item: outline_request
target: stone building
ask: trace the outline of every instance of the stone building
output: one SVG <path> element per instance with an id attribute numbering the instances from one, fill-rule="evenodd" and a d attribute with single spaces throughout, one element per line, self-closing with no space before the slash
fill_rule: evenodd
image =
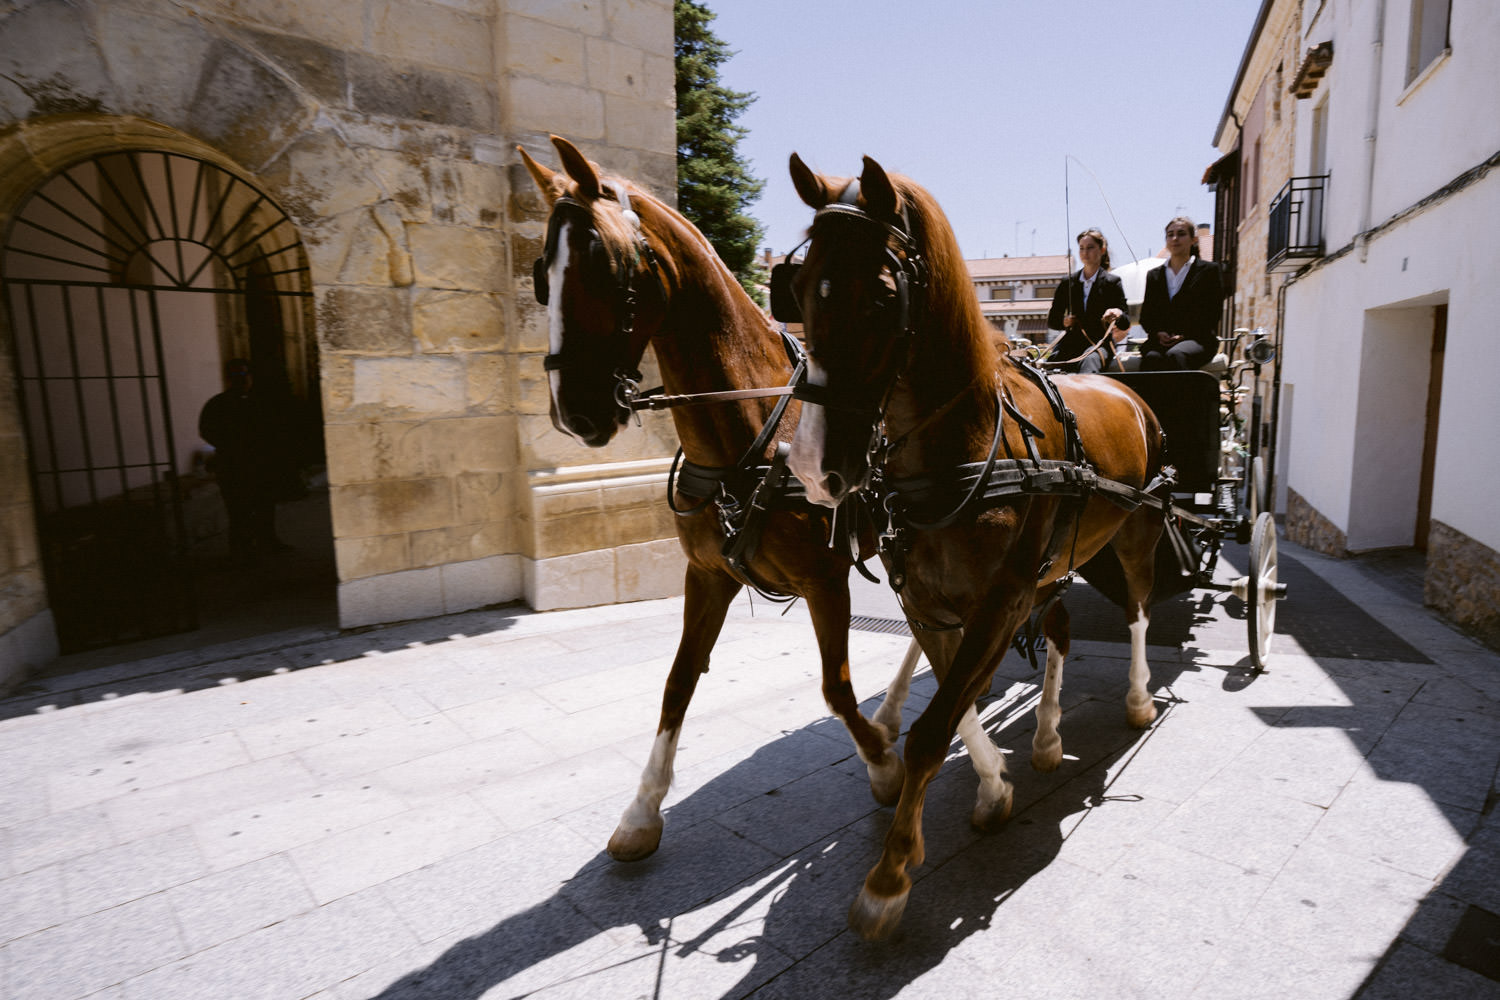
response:
<path id="1" fill-rule="evenodd" d="M 38 0 L 0 4 L 0 414 L 0 684 L 68 649 L 191 627 L 201 584 L 191 576 L 201 452 L 194 419 L 228 356 L 249 356 L 259 385 L 276 391 L 303 462 L 325 466 L 337 623 L 345 627 L 421 617 L 522 598 L 540 609 L 657 596 L 680 589 L 682 563 L 658 494 L 673 445 L 669 422 L 653 419 L 605 453 L 589 452 L 550 428 L 540 356 L 547 348 L 543 311 L 531 300 L 530 267 L 544 236 L 545 211 L 513 149 L 518 144 L 551 163 L 548 131 L 568 136 L 593 158 L 672 200 L 675 184 L 672 9 L 669 0 L 334 0 L 296 5 L 275 0 Z"/>

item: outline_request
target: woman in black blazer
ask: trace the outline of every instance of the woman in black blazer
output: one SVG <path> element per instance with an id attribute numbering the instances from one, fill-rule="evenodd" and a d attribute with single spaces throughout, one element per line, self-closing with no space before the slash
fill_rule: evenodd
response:
<path id="1" fill-rule="evenodd" d="M 1222 310 L 1223 291 L 1220 270 L 1216 264 L 1203 261 L 1197 256 L 1197 228 L 1189 218 L 1176 217 L 1165 228 L 1169 258 L 1165 265 L 1147 273 L 1140 323 L 1148 335 L 1141 354 L 1140 370 L 1189 370 L 1199 368 L 1211 361 L 1218 348 L 1217 334 Z"/>
<path id="2" fill-rule="evenodd" d="M 1063 281 L 1056 290 L 1047 321 L 1048 329 L 1062 329 L 1064 334 L 1051 349 L 1049 360 L 1072 363 L 1058 366 L 1082 373 L 1100 372 L 1114 360 L 1114 320 L 1125 315 L 1128 307 L 1120 278 L 1110 273 L 1107 241 L 1098 229 L 1088 229 L 1078 234 L 1077 241 L 1082 267 Z"/>

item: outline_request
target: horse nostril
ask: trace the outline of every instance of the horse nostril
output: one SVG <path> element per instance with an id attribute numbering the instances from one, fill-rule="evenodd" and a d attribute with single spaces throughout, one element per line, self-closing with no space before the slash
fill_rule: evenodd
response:
<path id="1" fill-rule="evenodd" d="M 831 496 L 840 497 L 844 495 L 846 491 L 846 483 L 842 476 L 836 472 L 827 472 L 825 476 L 825 487 Z"/>

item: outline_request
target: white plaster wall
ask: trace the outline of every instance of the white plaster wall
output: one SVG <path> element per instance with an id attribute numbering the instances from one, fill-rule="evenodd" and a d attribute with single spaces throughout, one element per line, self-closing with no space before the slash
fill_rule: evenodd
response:
<path id="1" fill-rule="evenodd" d="M 1448 302 L 1447 344 L 1435 468 L 1432 516 L 1493 548 L 1500 548 L 1500 520 L 1493 516 L 1500 488 L 1500 393 L 1497 389 L 1493 326 L 1500 317 L 1500 282 L 1493 281 L 1492 249 L 1500 209 L 1500 170 L 1455 196 L 1404 220 L 1372 241 L 1292 283 L 1287 293 L 1284 383 L 1295 388 L 1296 407 L 1284 411 L 1286 483 L 1346 533 L 1351 549 L 1410 544 L 1418 478 L 1410 463 L 1420 460 L 1433 303 Z M 1405 82 L 1412 0 L 1333 0 L 1304 6 L 1304 48 L 1332 39 L 1335 60 L 1313 96 L 1298 105 L 1297 174 L 1309 172 L 1313 106 L 1326 95 L 1329 181 L 1324 219 L 1327 251 L 1349 247 L 1363 225 L 1376 226 L 1421 200 L 1500 150 L 1500 120 L 1488 95 L 1500 94 L 1500 3 L 1454 3 L 1450 28 L 1452 52 L 1410 87 Z M 1373 95 L 1375 169 L 1365 212 Z M 1386 12 L 1377 50 L 1376 13 Z"/>
<path id="2" fill-rule="evenodd" d="M 1348 525 L 1351 458 L 1354 452 L 1360 360 L 1361 308 L 1354 283 L 1343 281 L 1337 264 L 1324 268 L 1290 285 L 1287 289 L 1282 379 L 1296 387 L 1294 410 L 1283 414 L 1286 425 L 1285 483 L 1341 529 Z"/>
<path id="3" fill-rule="evenodd" d="M 1364 314 L 1357 417 L 1350 487 L 1350 509 L 1346 544 L 1354 551 L 1413 544 L 1424 440 L 1424 416 L 1428 391 L 1433 307 L 1376 308 Z"/>
<path id="4" fill-rule="evenodd" d="M 1365 201 L 1371 94 L 1377 94 L 1374 142 L 1376 160 L 1368 224 L 1376 225 L 1500 150 L 1500 115 L 1493 114 L 1493 95 L 1500 94 L 1500 3 L 1453 3 L 1451 21 L 1452 54 L 1409 88 L 1405 82 L 1412 0 L 1336 0 L 1320 9 L 1311 4 L 1304 48 L 1332 39 L 1336 50 L 1333 63 L 1313 97 L 1299 103 L 1298 165 L 1304 169 L 1310 161 L 1311 108 L 1324 93 L 1330 94 L 1328 130 L 1330 182 L 1326 232 L 1330 251 L 1349 242 L 1358 232 Z M 1375 49 L 1377 6 L 1386 8 L 1381 48 Z M 1371 71 L 1377 54 L 1381 60 L 1378 76 Z"/>
<path id="5" fill-rule="evenodd" d="M 1296 386 L 1296 407 L 1289 419 L 1285 482 L 1346 533 L 1351 549 L 1409 544 L 1416 503 L 1414 475 L 1408 474 L 1413 451 L 1420 457 L 1433 303 L 1448 301 L 1448 336 L 1434 480 L 1433 517 L 1494 548 L 1500 548 L 1500 520 L 1494 517 L 1500 484 L 1500 397 L 1493 329 L 1500 312 L 1500 285 L 1489 276 L 1489 257 L 1477 249 L 1490 245 L 1500 212 L 1500 170 L 1459 195 L 1414 217 L 1371 242 L 1366 260 L 1353 252 L 1293 283 L 1288 290 L 1283 380 Z"/>
<path id="6" fill-rule="evenodd" d="M 1500 93 L 1500 3 L 1452 2 L 1450 28 L 1452 54 L 1409 88 L 1404 84 L 1410 34 L 1411 0 L 1386 0 L 1387 15 L 1372 221 L 1376 224 L 1491 156 L 1500 146 L 1500 116 L 1494 112 L 1494 100 Z M 1352 53 L 1368 62 L 1370 51 L 1367 46 Z"/>
<path id="7" fill-rule="evenodd" d="M 1430 266 L 1434 272 L 1454 274 L 1447 327 L 1448 332 L 1440 428 L 1434 476 L 1433 517 L 1496 550 L 1500 550 L 1500 426 L 1500 359 L 1496 346 L 1496 329 L 1500 319 L 1500 281 L 1495 281 L 1492 248 L 1500 215 L 1500 171 L 1495 171 L 1453 203 L 1448 210 L 1423 221 L 1432 230 Z"/>

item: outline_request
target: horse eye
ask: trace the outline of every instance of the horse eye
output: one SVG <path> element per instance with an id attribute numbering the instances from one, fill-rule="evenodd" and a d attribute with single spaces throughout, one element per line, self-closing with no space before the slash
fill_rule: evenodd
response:
<path id="1" fill-rule="evenodd" d="M 831 281 L 828 279 L 824 279 L 819 283 L 818 293 L 820 298 L 827 299 L 831 293 Z"/>

